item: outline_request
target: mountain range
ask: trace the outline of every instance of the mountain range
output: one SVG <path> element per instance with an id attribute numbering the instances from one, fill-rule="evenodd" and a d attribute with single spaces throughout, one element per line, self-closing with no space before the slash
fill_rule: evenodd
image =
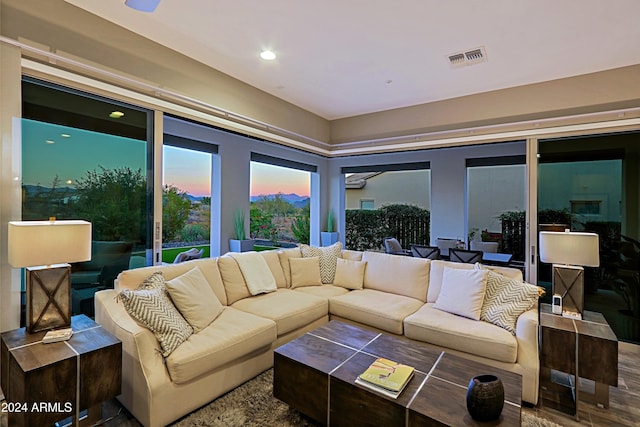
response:
<path id="1" fill-rule="evenodd" d="M 265 198 L 272 200 L 278 195 L 283 199 L 298 208 L 304 207 L 308 205 L 310 200 L 309 196 L 301 196 L 294 193 L 290 193 L 286 194 L 279 193 L 277 194 L 270 194 L 264 195 L 250 196 L 250 201 L 254 202 L 260 199 Z"/>

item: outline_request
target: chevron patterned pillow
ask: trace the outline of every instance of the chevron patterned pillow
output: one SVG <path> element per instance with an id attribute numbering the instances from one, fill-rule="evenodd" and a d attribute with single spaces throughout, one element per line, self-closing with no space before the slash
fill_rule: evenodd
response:
<path id="1" fill-rule="evenodd" d="M 123 302 L 125 308 L 129 315 L 153 332 L 160 344 L 162 356 L 166 357 L 189 337 L 193 333 L 193 329 L 186 321 L 173 304 L 167 293 L 165 282 L 161 272 L 155 272 L 143 281 L 136 290 L 124 289 L 118 294 L 118 299 Z"/>
<path id="2" fill-rule="evenodd" d="M 486 292 L 485 297 L 481 311 L 480 320 L 494 324 L 503 328 L 515 335 L 516 325 L 517 320 L 520 315 L 534 306 L 538 298 L 538 288 L 531 284 L 513 279 L 507 277 L 501 274 L 488 270 Z"/>
<path id="3" fill-rule="evenodd" d="M 303 257 L 318 257 L 320 262 L 320 273 L 322 284 L 332 284 L 335 276 L 337 262 L 337 258 L 341 256 L 342 246 L 341 242 L 336 242 L 335 244 L 325 247 L 315 247 L 303 244 L 300 245 L 301 252 Z"/>

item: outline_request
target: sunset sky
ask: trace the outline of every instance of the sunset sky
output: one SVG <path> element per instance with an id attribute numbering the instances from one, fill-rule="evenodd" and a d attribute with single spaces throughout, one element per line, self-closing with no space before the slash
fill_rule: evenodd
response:
<path id="1" fill-rule="evenodd" d="M 23 184 L 50 186 L 57 175 L 63 185 L 72 186 L 90 170 L 99 170 L 100 166 L 109 169 L 120 168 L 126 166 L 146 174 L 146 143 L 142 141 L 62 126 L 23 119 L 22 133 L 23 145 Z M 166 146 L 164 148 L 163 182 L 179 188 L 194 196 L 210 196 L 211 154 Z M 251 167 L 251 196 L 281 193 L 285 194 L 293 193 L 303 196 L 310 196 L 310 173 L 296 170 L 252 162 Z"/>

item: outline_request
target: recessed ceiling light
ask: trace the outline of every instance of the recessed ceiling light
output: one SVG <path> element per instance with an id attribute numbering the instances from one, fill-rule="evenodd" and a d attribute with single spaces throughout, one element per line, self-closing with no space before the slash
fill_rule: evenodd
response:
<path id="1" fill-rule="evenodd" d="M 276 59 L 276 55 L 273 51 L 269 50 L 265 50 L 260 53 L 260 57 L 265 60 L 270 61 Z"/>
<path id="2" fill-rule="evenodd" d="M 71 135 L 66 133 L 62 133 L 61 136 L 61 137 L 66 138 L 70 138 L 71 136 Z"/>
<path id="3" fill-rule="evenodd" d="M 119 118 L 123 117 L 125 114 L 123 112 L 119 111 L 114 111 L 109 114 L 109 117 L 118 119 Z"/>
<path id="4" fill-rule="evenodd" d="M 66 179 L 66 184 L 69 185 L 70 185 L 74 182 L 70 179 L 68 179 L 67 181 Z"/>
<path id="5" fill-rule="evenodd" d="M 45 142 L 48 144 L 53 144 L 56 142 L 52 140 L 46 140 Z"/>

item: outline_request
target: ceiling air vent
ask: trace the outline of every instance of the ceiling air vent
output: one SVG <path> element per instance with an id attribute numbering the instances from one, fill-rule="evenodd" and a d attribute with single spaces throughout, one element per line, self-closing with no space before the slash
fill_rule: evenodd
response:
<path id="1" fill-rule="evenodd" d="M 461 52 L 455 53 L 448 56 L 450 64 L 453 68 L 456 68 L 464 66 L 471 65 L 487 61 L 486 51 L 484 47 L 480 47 Z"/>

